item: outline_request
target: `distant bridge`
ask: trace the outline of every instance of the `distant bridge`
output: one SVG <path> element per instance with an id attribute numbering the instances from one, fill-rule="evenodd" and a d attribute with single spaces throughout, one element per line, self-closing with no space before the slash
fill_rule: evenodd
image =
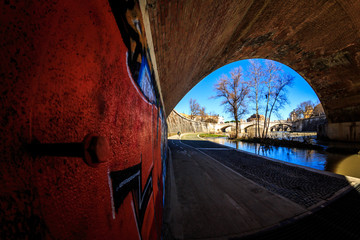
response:
<path id="1" fill-rule="evenodd" d="M 272 131 L 292 131 L 294 130 L 293 125 L 293 123 L 285 120 L 280 120 L 276 121 L 270 122 L 269 126 L 269 130 Z M 256 126 L 256 121 L 253 121 L 249 122 L 239 122 L 239 133 L 244 133 L 248 132 L 249 128 Z M 235 121 L 230 123 L 216 124 L 215 126 L 215 130 L 219 130 L 225 133 L 227 129 L 230 128 L 233 130 L 235 129 Z M 264 128 L 264 121 L 260 121 L 260 128 Z"/>

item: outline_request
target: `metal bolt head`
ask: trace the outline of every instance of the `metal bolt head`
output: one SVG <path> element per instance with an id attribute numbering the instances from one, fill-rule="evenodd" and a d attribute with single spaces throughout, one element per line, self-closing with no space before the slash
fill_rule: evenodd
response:
<path id="1" fill-rule="evenodd" d="M 90 134 L 85 137 L 83 142 L 84 146 L 84 154 L 83 158 L 86 164 L 87 164 L 92 167 L 97 167 L 99 164 L 107 161 L 109 157 L 110 153 L 110 148 L 108 142 L 105 138 L 101 136 L 97 136 L 93 134 Z"/>

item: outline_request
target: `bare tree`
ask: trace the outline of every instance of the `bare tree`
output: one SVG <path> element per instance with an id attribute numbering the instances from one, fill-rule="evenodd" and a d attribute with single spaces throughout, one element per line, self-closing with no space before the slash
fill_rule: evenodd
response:
<path id="1" fill-rule="evenodd" d="M 266 129 L 265 138 L 267 137 L 269 127 L 271 119 L 271 115 L 274 111 L 276 113 L 288 103 L 287 92 L 287 87 L 291 86 L 293 84 L 294 78 L 293 76 L 289 75 L 282 75 L 284 76 L 277 77 L 274 82 L 273 89 L 270 94 L 268 98 L 271 99 L 269 98 L 273 99 L 271 101 L 268 119 L 269 120 L 265 121 L 264 130 L 266 126 Z"/>
<path id="2" fill-rule="evenodd" d="M 215 112 L 210 112 L 209 115 L 211 118 L 212 120 L 213 118 L 213 122 L 216 123 L 218 122 L 219 118 L 219 114 L 213 113 Z"/>
<path id="3" fill-rule="evenodd" d="M 236 129 L 235 132 L 235 138 L 239 137 L 238 136 L 238 128 L 239 120 L 244 113 L 246 113 L 246 102 L 249 92 L 249 88 L 248 83 L 242 80 L 242 70 L 240 67 L 233 69 L 230 73 L 231 77 L 230 79 L 225 75 L 222 76 L 215 85 L 216 94 L 213 98 L 222 98 L 223 100 L 221 104 L 225 106 L 227 112 L 231 113 L 235 120 Z"/>
<path id="4" fill-rule="evenodd" d="M 261 74 L 263 77 L 263 82 L 265 89 L 266 106 L 265 110 L 264 119 L 264 127 L 262 133 L 262 138 L 266 137 L 265 136 L 265 132 L 266 126 L 269 126 L 268 122 L 270 122 L 270 116 L 271 114 L 269 106 L 270 102 L 274 96 L 274 94 L 280 86 L 278 85 L 279 74 L 281 70 L 273 61 L 266 60 L 265 65 L 266 63 L 266 65 L 265 69 L 261 68 L 260 67 Z M 268 116 L 269 113 L 269 118 Z"/>
<path id="5" fill-rule="evenodd" d="M 211 112 L 210 111 L 207 115 L 206 113 L 206 118 L 205 122 L 212 123 L 217 123 L 219 118 L 219 115 L 215 113 Z"/>
<path id="6" fill-rule="evenodd" d="M 250 70 L 249 78 L 250 82 L 249 85 L 252 90 L 251 93 L 251 97 L 255 103 L 255 108 L 257 119 L 256 117 L 255 137 L 259 137 L 260 136 L 259 115 L 259 105 L 260 99 L 262 95 L 263 89 L 262 84 L 263 68 L 259 62 L 254 61 L 250 60 L 250 67 L 249 72 Z"/>
<path id="7" fill-rule="evenodd" d="M 193 119 L 195 118 L 195 116 L 199 115 L 200 111 L 200 106 L 197 102 L 196 99 L 192 99 L 192 97 L 189 102 L 190 106 L 190 118 Z"/>
<path id="8" fill-rule="evenodd" d="M 309 100 L 310 101 L 306 101 L 299 104 L 295 110 L 295 111 L 297 118 L 305 118 L 309 117 L 306 115 L 311 115 L 312 113 L 312 111 L 316 105 L 315 103 Z"/>
<path id="9" fill-rule="evenodd" d="M 203 121 L 205 120 L 207 116 L 206 112 L 205 107 L 201 107 L 199 111 L 199 114 L 202 122 Z"/>

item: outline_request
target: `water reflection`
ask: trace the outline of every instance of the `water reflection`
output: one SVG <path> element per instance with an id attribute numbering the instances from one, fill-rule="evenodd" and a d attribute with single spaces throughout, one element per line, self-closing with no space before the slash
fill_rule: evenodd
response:
<path id="1" fill-rule="evenodd" d="M 208 140 L 241 150 L 276 159 L 291 163 L 309 167 L 320 170 L 330 171 L 336 173 L 360 178 L 360 155 L 349 155 L 330 153 L 323 151 L 302 149 L 296 148 L 277 147 L 273 146 L 267 147 L 254 143 L 232 141 L 225 138 L 208 138 Z"/>

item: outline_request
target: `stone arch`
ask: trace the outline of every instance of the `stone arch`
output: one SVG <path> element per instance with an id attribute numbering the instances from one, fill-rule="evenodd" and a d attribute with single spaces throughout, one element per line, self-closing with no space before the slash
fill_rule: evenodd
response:
<path id="1" fill-rule="evenodd" d="M 160 6 L 160 2 L 155 2 L 148 11 L 154 46 L 163 97 L 167 113 L 171 111 L 179 100 L 197 83 L 204 77 L 216 69 L 237 60 L 256 58 L 272 59 L 287 65 L 304 77 L 317 94 L 323 106 L 330 123 L 335 123 L 360 121 L 360 80 L 358 76 L 360 72 L 360 16 L 355 13 L 360 12 L 360 3 L 342 0 L 318 1 L 305 1 L 291 0 L 284 4 L 278 1 L 220 1 L 196 3 L 192 1 L 184 2 L 181 8 L 166 6 Z M 179 21 L 176 17 L 167 19 L 160 9 L 170 9 L 166 16 L 179 16 L 189 22 Z M 190 17 L 191 12 L 201 12 L 201 14 Z M 165 17 L 167 21 L 157 21 Z"/>
<path id="2" fill-rule="evenodd" d="M 227 125 L 223 127 L 222 126 L 220 130 L 222 131 L 220 132 L 226 132 L 226 129 L 230 127 L 233 127 L 233 125 L 229 124 L 231 125 Z"/>
<path id="3" fill-rule="evenodd" d="M 256 131 L 254 130 L 256 126 L 256 124 L 252 124 L 244 128 L 244 132 L 247 133 L 249 133 L 250 129 L 252 131 Z M 260 131 L 264 130 L 263 129 L 263 125 L 260 125 Z"/>
<path id="4" fill-rule="evenodd" d="M 291 125 L 287 124 L 279 123 L 281 124 L 276 124 L 271 127 L 270 130 L 273 131 L 292 131 L 293 129 L 293 127 Z"/>
<path id="5" fill-rule="evenodd" d="M 251 124 L 253 125 L 250 125 L 244 128 L 244 132 L 247 133 L 248 133 L 248 132 L 250 128 L 254 128 L 255 126 L 255 124 Z"/>

